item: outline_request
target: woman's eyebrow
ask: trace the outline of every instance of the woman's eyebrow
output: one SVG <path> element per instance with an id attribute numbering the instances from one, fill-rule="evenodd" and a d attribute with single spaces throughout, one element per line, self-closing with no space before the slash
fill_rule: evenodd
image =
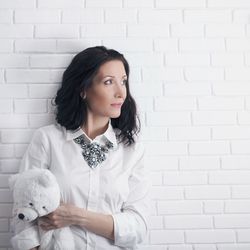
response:
<path id="1" fill-rule="evenodd" d="M 107 77 L 111 77 L 114 78 L 116 76 L 107 75 L 105 76 L 103 76 L 103 78 Z M 127 75 L 123 75 L 122 78 L 127 77 Z"/>

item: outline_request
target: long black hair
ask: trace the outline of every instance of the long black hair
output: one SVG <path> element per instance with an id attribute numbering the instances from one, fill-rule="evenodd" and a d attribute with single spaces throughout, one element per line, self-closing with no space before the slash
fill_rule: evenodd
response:
<path id="1" fill-rule="evenodd" d="M 137 109 L 135 101 L 131 95 L 129 88 L 129 75 L 130 71 L 128 62 L 122 54 L 115 50 L 107 48 L 103 46 L 97 46 L 93 47 L 90 47 L 82 51 L 75 56 L 63 74 L 62 83 L 61 87 L 58 90 L 55 97 L 54 104 L 52 99 L 52 105 L 56 106 L 56 121 L 68 130 L 74 130 L 85 124 L 87 117 L 87 107 L 86 103 L 79 94 L 91 87 L 94 78 L 98 72 L 100 66 L 109 61 L 114 60 L 120 60 L 123 64 L 127 75 L 126 88 L 127 95 L 122 106 L 120 116 L 117 118 L 111 118 L 111 124 L 113 128 L 117 128 L 121 131 L 118 135 L 119 142 L 123 142 L 124 144 L 129 146 L 135 142 L 134 135 L 138 134 L 140 130 L 140 120 L 137 114 Z M 135 122 L 137 117 L 139 125 Z"/>

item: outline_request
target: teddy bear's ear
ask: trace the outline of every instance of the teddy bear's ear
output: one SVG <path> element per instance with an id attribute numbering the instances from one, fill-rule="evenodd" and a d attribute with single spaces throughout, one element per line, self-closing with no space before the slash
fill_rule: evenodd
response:
<path id="1" fill-rule="evenodd" d="M 10 176 L 8 180 L 8 183 L 11 190 L 13 190 L 15 184 L 17 179 L 20 174 L 16 174 L 11 176 Z"/>
<path id="2" fill-rule="evenodd" d="M 39 181 L 40 185 L 45 186 L 43 187 L 47 187 L 53 185 L 52 182 L 53 182 L 52 177 L 50 173 L 46 171 L 47 172 L 45 172 L 40 176 L 39 177 Z"/>

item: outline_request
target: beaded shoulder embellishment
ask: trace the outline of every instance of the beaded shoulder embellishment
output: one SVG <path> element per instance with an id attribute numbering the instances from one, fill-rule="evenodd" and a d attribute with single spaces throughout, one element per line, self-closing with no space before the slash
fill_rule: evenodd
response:
<path id="1" fill-rule="evenodd" d="M 85 137 L 82 135 L 80 135 L 80 136 L 74 139 L 74 142 L 80 145 L 83 150 L 82 153 L 83 157 L 87 163 L 92 169 L 96 167 L 102 162 L 106 159 L 106 155 L 110 149 L 111 149 L 114 147 L 113 143 L 107 140 L 104 146 L 99 144 L 96 142 L 91 143 L 87 143 Z"/>

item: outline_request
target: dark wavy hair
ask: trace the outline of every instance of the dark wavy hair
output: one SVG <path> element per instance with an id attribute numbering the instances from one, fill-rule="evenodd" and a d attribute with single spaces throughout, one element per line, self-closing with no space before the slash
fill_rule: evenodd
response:
<path id="1" fill-rule="evenodd" d="M 127 76 L 126 86 L 127 94 L 121 109 L 121 115 L 117 118 L 111 118 L 111 124 L 113 128 L 117 128 L 121 131 L 118 135 L 119 143 L 122 142 L 129 146 L 135 142 L 134 135 L 138 134 L 141 127 L 140 120 L 137 114 L 137 109 L 135 101 L 131 95 L 129 88 L 129 75 L 130 71 L 128 62 L 122 54 L 115 50 L 107 48 L 103 46 L 97 46 L 93 47 L 90 47 L 82 51 L 75 56 L 63 74 L 61 87 L 57 90 L 56 97 L 52 101 L 52 105 L 56 107 L 56 121 L 68 130 L 74 130 L 85 124 L 87 117 L 87 107 L 86 103 L 82 98 L 80 94 L 81 92 L 86 90 L 91 87 L 94 78 L 98 72 L 100 66 L 109 61 L 114 60 L 119 60 L 123 63 Z M 139 125 L 137 125 L 136 118 L 138 119 Z"/>

